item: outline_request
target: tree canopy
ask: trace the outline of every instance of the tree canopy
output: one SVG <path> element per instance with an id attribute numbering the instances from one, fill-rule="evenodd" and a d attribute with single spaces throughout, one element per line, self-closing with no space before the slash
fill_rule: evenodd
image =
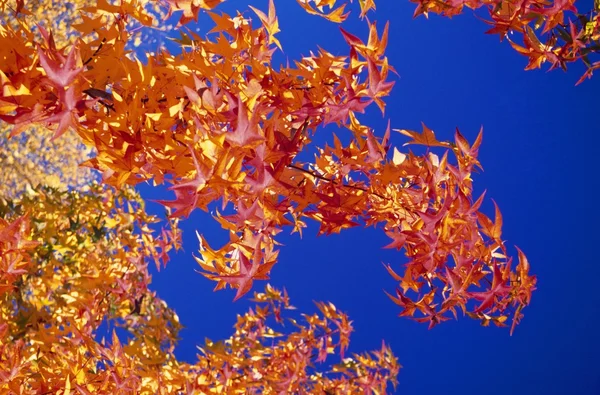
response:
<path id="1" fill-rule="evenodd" d="M 269 286 L 254 295 L 256 306 L 238 318 L 233 336 L 221 341 L 207 340 L 195 365 L 180 362 L 173 356 L 180 326 L 178 317 L 149 286 L 148 264 L 167 265 L 169 253 L 182 247 L 178 225 L 196 209 L 217 208 L 214 218 L 229 234 L 229 241 L 217 249 L 200 233 L 196 260 L 204 276 L 215 282 L 215 289 L 235 288 L 234 301 L 247 295 L 278 264 L 278 234 L 285 231 L 301 233 L 311 219 L 319 224 L 319 234 L 328 235 L 356 226 L 381 228 L 390 239 L 385 248 L 403 250 L 407 265 L 385 267 L 399 286 L 388 294 L 401 314 L 432 326 L 461 315 L 514 330 L 537 285 L 524 252 L 511 252 L 502 239 L 502 216 L 497 205 L 493 220 L 479 210 L 485 195 L 473 196 L 472 173 L 481 166 L 477 158 L 483 132 L 471 143 L 457 129 L 452 141 L 440 141 L 425 123 L 419 132 L 388 124 L 386 131 L 377 131 L 362 122 L 364 112 L 385 112 L 395 70 L 386 57 L 389 25 L 368 20 L 376 7 L 372 0 L 361 0 L 355 5 L 330 0 L 297 1 L 304 11 L 340 24 L 348 55 L 340 57 L 322 49 L 280 67 L 273 62 L 274 53 L 282 49 L 274 0 L 265 11 L 253 7 L 234 16 L 218 11 L 219 0 L 66 2 L 60 9 L 44 1 L 0 0 L 0 53 L 2 148 L 0 152 L 0 372 L 0 386 L 9 392 L 176 393 L 345 393 L 386 392 L 395 381 L 400 366 L 387 344 L 368 354 L 345 356 L 352 327 L 348 317 L 329 303 L 317 303 L 318 314 L 294 316 L 287 292 Z M 529 59 L 528 70 L 549 61 L 550 69 L 581 61 L 587 68 L 579 83 L 598 69 L 598 7 L 584 15 L 570 2 L 493 2 L 419 1 L 415 14 L 439 13 L 451 17 L 466 8 L 489 10 L 490 33 L 498 34 Z M 153 228 L 158 219 L 145 213 L 144 202 L 133 188 L 141 182 L 168 184 L 174 199 L 161 201 L 170 216 L 157 235 Z M 135 51 L 154 29 L 161 29 L 172 13 L 181 13 L 178 24 L 180 53 Z M 215 24 L 204 36 L 184 28 L 204 9 Z M 343 29 L 352 7 L 368 27 L 367 38 Z M 117 337 L 97 339 L 97 328 L 108 323 L 125 328 L 130 334 L 126 342 Z M 337 125 L 332 145 L 313 147 L 315 133 L 329 133 Z M 407 144 L 423 146 L 415 152 L 391 145 L 391 133 L 401 133 Z M 339 353 L 341 363 L 318 370 L 330 354 Z M 313 160 L 299 159 L 310 149 L 317 151 Z"/>

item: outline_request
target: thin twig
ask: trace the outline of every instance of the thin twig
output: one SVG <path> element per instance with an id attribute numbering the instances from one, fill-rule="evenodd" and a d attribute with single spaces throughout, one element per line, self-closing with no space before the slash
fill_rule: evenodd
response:
<path id="1" fill-rule="evenodd" d="M 318 179 L 329 182 L 335 185 L 340 185 L 343 187 L 349 188 L 362 191 L 366 193 L 372 194 L 382 199 L 386 200 L 390 200 L 390 198 L 381 195 L 375 192 L 373 192 L 368 189 L 354 185 L 346 184 L 342 183 L 341 185 L 337 180 L 328 178 L 320 174 L 303 168 L 292 164 L 286 166 L 287 167 L 303 172 L 312 176 Z"/>
<path id="2" fill-rule="evenodd" d="M 93 54 L 91 55 L 89 59 L 88 59 L 82 64 L 85 66 L 93 60 L 93 59 L 99 52 L 103 46 L 103 45 L 106 41 L 106 38 L 103 38 L 102 42 L 100 44 Z"/>

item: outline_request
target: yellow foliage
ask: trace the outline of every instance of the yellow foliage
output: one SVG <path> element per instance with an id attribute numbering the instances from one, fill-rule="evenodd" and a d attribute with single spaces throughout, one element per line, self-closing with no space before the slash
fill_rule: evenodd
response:
<path id="1" fill-rule="evenodd" d="M 23 193 L 29 188 L 33 188 L 39 185 L 43 185 L 62 190 L 70 188 L 84 189 L 92 182 L 98 179 L 98 173 L 92 169 L 78 165 L 91 158 L 93 151 L 83 145 L 79 136 L 73 131 L 68 132 L 60 138 L 52 140 L 52 131 L 40 126 L 33 126 L 28 128 L 20 135 L 13 138 L 9 138 L 11 127 L 0 120 L 0 197 L 13 198 Z"/>
<path id="2" fill-rule="evenodd" d="M 82 10 L 98 5 L 98 0 L 69 0 L 65 1 L 49 0 L 25 0 L 25 12 L 20 14 L 20 18 L 14 18 L 14 12 L 19 8 L 17 0 L 1 0 L 0 5 L 0 18 L 11 26 L 16 27 L 23 22 L 27 26 L 39 25 L 52 34 L 57 47 L 63 47 L 70 44 L 80 36 L 71 28 L 75 25 L 87 23 L 82 14 Z M 148 13 L 152 19 L 151 24 L 154 29 L 159 29 L 159 23 L 167 14 L 162 10 L 157 1 L 151 0 L 136 0 L 136 3 Z M 154 42 L 149 30 L 137 32 L 132 43 L 134 47 L 138 47 L 142 42 Z M 107 14 L 103 22 L 107 24 L 114 16 Z M 137 22 L 133 20 L 128 23 L 130 28 L 138 27 Z M 120 0 L 108 0 L 112 4 L 119 4 Z"/>
<path id="3" fill-rule="evenodd" d="M 399 368 L 395 358 L 386 346 L 370 355 L 359 355 L 344 359 L 346 366 L 337 366 L 335 377 L 306 373 L 314 360 L 323 361 L 328 354 L 346 349 L 352 327 L 350 321 L 331 304 L 317 304 L 322 313 L 310 316 L 305 323 L 295 322 L 296 331 L 287 337 L 271 328 L 267 319 L 281 325 L 283 313 L 293 309 L 286 294 L 267 285 L 266 292 L 254 295 L 258 306 L 238 318 L 233 336 L 223 342 L 207 341 L 194 365 L 178 362 L 173 353 L 180 325 L 178 316 L 149 289 L 148 262 L 165 259 L 162 255 L 178 245 L 170 230 L 157 237 L 144 225 L 155 222 L 155 218 L 145 214 L 142 200 L 130 189 L 119 191 L 93 184 L 87 192 L 62 192 L 52 188 L 40 187 L 18 199 L 0 201 L 0 371 L 10 373 L 0 376 L 0 392 L 35 393 L 76 391 L 95 394 L 136 393 L 144 394 L 177 393 L 187 389 L 191 393 L 274 394 L 283 391 L 319 393 L 361 394 L 366 386 L 384 392 L 390 380 L 394 381 Z M 124 328 L 132 335 L 125 344 L 113 333 L 112 339 L 98 341 L 97 332 L 100 325 L 107 322 Z"/>
<path id="4" fill-rule="evenodd" d="M 341 33 L 351 48 L 348 58 L 320 50 L 283 67 L 273 65 L 279 27 L 273 0 L 267 13 L 253 8 L 263 27 L 255 27 L 243 12 L 233 16 L 208 12 L 216 25 L 204 38 L 190 31 L 177 40 L 185 50 L 176 55 L 164 49 L 139 60 L 130 49 L 143 41 L 143 29 L 157 25 L 157 2 L 150 0 L 85 0 L 74 2 L 0 0 L 0 119 L 15 125 L 14 136 L 3 126 L 0 144 L 0 373 L 0 393 L 233 393 L 308 393 L 343 394 L 384 393 L 400 369 L 387 345 L 372 353 L 344 358 L 353 326 L 347 316 L 329 303 L 317 303 L 319 313 L 301 316 L 286 333 L 281 329 L 284 310 L 292 310 L 286 293 L 270 287 L 255 296 L 256 306 L 237 319 L 234 334 L 222 342 L 207 340 L 195 365 L 178 362 L 173 353 L 181 325 L 177 316 L 150 288 L 148 264 L 165 265 L 170 250 L 180 248 L 177 220 L 217 202 L 235 207 L 235 215 L 215 214 L 216 220 L 231 233 L 229 243 L 213 250 L 202 236 L 198 261 L 205 276 L 217 282 L 216 289 L 236 288 L 236 300 L 251 290 L 254 281 L 266 280 L 279 255 L 276 237 L 286 226 L 301 232 L 308 217 L 320 222 L 319 234 L 331 234 L 358 225 L 381 227 L 392 240 L 388 247 L 402 249 L 410 260 L 401 276 L 388 266 L 388 271 L 400 285 L 392 299 L 406 315 L 433 327 L 460 309 L 483 322 L 504 326 L 509 308 L 517 305 L 513 325 L 518 322 L 536 284 L 523 254 L 514 273 L 500 236 L 501 216 L 492 221 L 478 212 L 482 200 L 473 201 L 471 173 L 479 164 L 477 157 L 481 136 L 471 146 L 457 130 L 454 142 L 438 142 L 430 129 L 420 133 L 401 129 L 416 143 L 446 149 L 444 156 L 396 153 L 391 160 L 387 158 L 391 127 L 381 138 L 355 117 L 373 103 L 382 110 L 395 82 L 387 80 L 393 68 L 385 55 L 388 28 L 378 35 L 376 23 L 369 23 L 368 43 L 348 32 Z M 172 211 L 170 228 L 155 236 L 150 227 L 157 219 L 144 213 L 144 203 L 131 187 L 143 181 L 171 182 L 175 200 L 160 202 Z M 350 130 L 351 140 L 345 145 L 335 136 L 333 146 L 318 147 L 313 162 L 300 162 L 315 130 L 332 123 Z M 307 12 L 341 24 L 348 16 L 346 0 L 298 0 Z M 182 12 L 180 24 L 197 19 L 199 11 L 215 8 L 222 0 L 162 0 L 169 13 Z M 129 330 L 130 337 L 97 340 L 98 327 L 104 322 Z M 314 365 L 339 352 L 343 362 L 325 373 L 315 371 Z M 79 166 L 83 161 L 101 172 L 105 186 L 98 186 L 91 171 Z M 375 7 L 374 1 L 360 0 L 361 16 Z M 482 301 L 472 312 L 466 310 L 472 299 Z M 484 280 L 492 287 L 477 293 Z M 23 132 L 25 125 L 38 125 Z"/>

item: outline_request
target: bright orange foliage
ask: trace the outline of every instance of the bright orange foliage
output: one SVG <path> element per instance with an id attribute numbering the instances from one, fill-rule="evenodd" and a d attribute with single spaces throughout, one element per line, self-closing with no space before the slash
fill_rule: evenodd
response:
<path id="1" fill-rule="evenodd" d="M 449 157 L 402 155 L 387 159 L 389 128 L 383 138 L 376 138 L 371 128 L 360 124 L 355 115 L 374 102 L 383 110 L 383 100 L 394 84 L 385 81 L 390 67 L 384 54 L 388 29 L 379 35 L 373 22 L 367 44 L 349 33 L 344 34 L 351 47 L 350 58 L 333 56 L 323 50 L 297 62 L 296 66 L 275 70 L 270 62 L 273 49 L 269 44 L 276 19 L 273 5 L 268 16 L 258 12 L 266 28 L 254 29 L 247 18 L 213 14 L 219 35 L 203 38 L 193 35 L 179 57 L 165 52 L 148 56 L 146 64 L 125 52 L 129 34 L 123 21 L 126 17 L 149 18 L 136 2 L 123 2 L 119 7 L 102 3 L 86 9 L 97 24 L 92 41 L 78 42 L 65 49 L 57 48 L 49 34 L 35 48 L 26 44 L 35 39 L 25 27 L 17 31 L 6 25 L 0 37 L 4 54 L 5 95 L 4 120 L 19 126 L 37 122 L 56 126 L 55 137 L 74 127 L 86 143 L 95 147 L 99 155 L 91 163 L 103 172 L 104 181 L 118 186 L 152 179 L 158 184 L 170 179 L 176 199 L 162 203 L 175 210 L 174 216 L 186 216 L 195 208 L 207 209 L 207 204 L 221 198 L 223 206 L 232 203 L 239 214 L 216 218 L 232 235 L 229 243 L 215 251 L 203 240 L 198 261 L 208 277 L 218 282 L 217 289 L 228 284 L 239 289 L 236 299 L 249 290 L 253 280 L 266 278 L 277 257 L 275 236 L 285 225 L 299 231 L 304 227 L 303 217 L 321 222 L 321 233 L 333 233 L 357 224 L 382 225 L 397 248 L 404 247 L 412 262 L 401 278 L 403 299 L 411 289 L 418 294 L 414 305 L 408 305 L 407 315 L 419 311 L 433 325 L 458 306 L 466 311 L 467 301 L 475 297 L 469 290 L 489 278 L 511 285 L 491 292 L 472 313 L 485 321 L 503 322 L 509 305 L 522 306 L 529 302 L 530 289 L 521 289 L 528 279 L 509 274 L 511 265 L 498 232 L 489 232 L 487 217 L 477 212 L 481 200 L 471 201 L 471 171 L 478 163 L 476 158 L 480 137 L 472 148 L 457 131 L 455 143 L 432 142 L 433 133 L 414 142 L 448 147 L 458 163 L 451 166 Z M 345 126 L 355 136 L 348 145 L 322 148 L 314 163 L 300 163 L 294 159 L 310 142 L 311 132 L 330 122 Z M 98 13 L 121 13 L 106 24 Z M 77 27 L 85 38 L 91 26 Z M 450 256 L 456 262 L 453 269 L 446 266 Z M 406 309 L 407 303 L 398 298 L 397 302 Z M 417 138 L 417 132 L 402 132 Z"/>
<path id="2" fill-rule="evenodd" d="M 519 251 L 515 268 L 501 237 L 502 216 L 497 208 L 493 221 L 478 210 L 484 197 L 472 197 L 472 176 L 483 134 L 471 144 L 457 130 L 453 141 L 439 141 L 425 125 L 423 132 L 396 130 L 429 149 L 422 156 L 390 147 L 391 126 L 379 138 L 373 129 L 360 123 L 358 115 L 374 104 L 383 112 L 394 82 L 387 81 L 391 68 L 385 55 L 388 29 L 366 20 L 370 33 L 366 41 L 342 29 L 350 55 L 337 57 L 323 49 L 277 70 L 270 61 L 280 44 L 275 36 L 279 29 L 274 1 L 266 12 L 251 8 L 263 26 L 255 27 L 245 13 L 232 16 L 208 10 L 216 25 L 205 38 L 191 32 L 181 39 L 182 54 L 148 53 L 142 61 L 129 48 L 136 35 L 130 21 L 149 27 L 156 23 L 144 0 L 98 1 L 81 9 L 85 23 L 73 25 L 64 45 L 57 42 L 50 31 L 26 23 L 27 2 L 0 0 L 1 11 L 13 13 L 16 23 L 0 25 L 0 120 L 14 125 L 13 137 L 30 124 L 51 128 L 55 139 L 72 129 L 98 155 L 86 163 L 101 171 L 105 186 L 71 192 L 40 187 L 2 205 L 0 224 L 0 283 L 3 307 L 0 338 L 1 384 L 14 392 L 76 389 L 83 393 L 203 391 L 242 393 L 316 392 L 335 393 L 363 393 L 373 390 L 383 391 L 395 378 L 399 367 L 386 346 L 371 356 L 355 356 L 333 370 L 339 374 L 312 373 L 311 362 L 322 362 L 330 352 L 346 350 L 351 323 L 330 304 L 318 304 L 321 315 L 307 316 L 294 334 L 278 335 L 265 324 L 270 315 L 279 323 L 282 308 L 289 308 L 286 294 L 270 288 L 255 297 L 260 304 L 239 320 L 234 336 L 224 343 L 208 343 L 196 366 L 178 363 L 172 353 L 179 325 L 176 315 L 148 289 L 147 259 L 164 264 L 170 249 L 179 247 L 177 220 L 217 202 L 235 209 L 235 215 L 216 214 L 216 219 L 231 235 L 226 245 L 213 249 L 201 234 L 198 262 L 206 277 L 216 282 L 216 289 L 237 288 L 236 300 L 250 291 L 255 280 L 266 280 L 278 256 L 276 236 L 284 229 L 301 232 L 308 217 L 320 223 L 320 234 L 336 233 L 353 226 L 379 226 L 390 238 L 389 248 L 403 249 L 409 261 L 403 269 L 385 266 L 399 285 L 392 299 L 405 315 L 433 326 L 462 312 L 484 323 L 503 326 L 511 314 L 513 330 L 536 285 L 525 256 Z M 155 238 L 147 225 L 155 220 L 144 213 L 142 203 L 129 187 L 148 180 L 171 184 L 174 200 L 161 202 L 171 210 L 172 229 Z M 329 123 L 348 129 L 349 143 L 343 144 L 336 136 L 333 146 L 321 147 L 312 163 L 296 159 L 310 145 L 312 136 Z M 348 17 L 347 4 L 337 5 L 335 0 L 297 1 L 308 12 L 338 23 Z M 200 9 L 212 10 L 221 0 L 165 0 L 169 13 L 182 11 L 180 25 L 197 18 Z M 110 342 L 96 342 L 94 332 L 103 320 L 116 320 L 134 333 L 130 343 L 122 346 L 115 335 Z M 361 17 L 376 7 L 374 1 L 361 0 Z"/>
<path id="3" fill-rule="evenodd" d="M 272 327 L 271 321 L 279 326 L 283 324 L 284 310 L 292 309 L 286 294 L 267 286 L 266 292 L 255 295 L 257 306 L 236 321 L 235 333 L 227 340 L 218 342 L 207 341 L 195 365 L 177 362 L 173 354 L 180 326 L 178 316 L 149 288 L 148 262 L 166 263 L 167 253 L 179 243 L 176 225 L 155 238 L 147 225 L 157 221 L 144 212 L 143 202 L 130 188 L 118 192 L 112 188 L 93 185 L 88 192 L 65 192 L 42 187 L 25 194 L 18 200 L 3 201 L 0 205 L 0 392 L 5 393 L 56 393 L 61 390 L 85 394 L 176 393 L 279 393 L 286 390 L 297 392 L 363 393 L 367 388 L 384 392 L 390 381 L 394 383 L 399 366 L 387 346 L 371 354 L 352 356 L 329 372 L 317 373 L 310 366 L 325 361 L 328 355 L 337 352 L 344 354 L 353 327 L 347 317 L 330 304 L 317 304 L 321 314 L 306 315 L 295 323 L 295 331 L 285 336 Z M 107 341 L 97 339 L 98 326 L 108 322 L 125 328 L 131 336 L 125 345 L 115 335 Z"/>
<path id="4" fill-rule="evenodd" d="M 483 21 L 492 27 L 486 33 L 499 35 L 501 39 L 506 38 L 519 53 L 530 58 L 526 70 L 540 68 L 544 62 L 550 62 L 552 69 L 559 67 L 566 70 L 568 63 L 582 61 L 588 69 L 577 83 L 581 83 L 586 78 L 591 78 L 594 70 L 600 69 L 600 13 L 600 1 L 595 0 L 593 9 L 580 12 L 575 5 L 575 0 L 423 0 L 409 0 L 417 5 L 415 16 L 434 13 L 449 17 L 460 14 L 465 7 L 475 10 L 484 7 L 488 12 L 490 18 Z"/>

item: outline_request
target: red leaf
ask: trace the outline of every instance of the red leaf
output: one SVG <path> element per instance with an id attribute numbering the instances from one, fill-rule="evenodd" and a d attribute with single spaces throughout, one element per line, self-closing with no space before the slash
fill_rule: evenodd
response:
<path id="1" fill-rule="evenodd" d="M 264 138 L 257 131 L 257 126 L 255 122 L 249 120 L 246 106 L 244 104 L 240 96 L 238 96 L 237 108 L 238 112 L 237 117 L 237 124 L 234 132 L 227 133 L 226 140 L 241 147 L 251 145 L 256 142 L 264 140 Z"/>
<path id="2" fill-rule="evenodd" d="M 76 69 L 77 59 L 78 55 L 75 46 L 72 46 L 70 51 L 66 59 L 61 55 L 57 51 L 54 55 L 60 60 L 56 61 L 52 59 L 38 46 L 38 54 L 40 58 L 40 64 L 46 73 L 48 78 L 56 88 L 64 88 L 71 84 L 75 78 L 83 69 L 82 67 Z"/>

